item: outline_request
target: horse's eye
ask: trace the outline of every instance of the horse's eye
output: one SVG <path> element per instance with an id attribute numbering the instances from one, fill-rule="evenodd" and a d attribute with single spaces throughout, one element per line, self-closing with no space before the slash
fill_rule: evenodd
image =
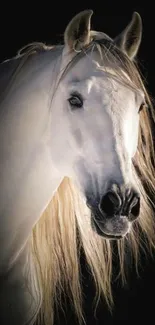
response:
<path id="1" fill-rule="evenodd" d="M 140 113 L 142 110 L 147 108 L 147 104 L 144 102 L 140 105 L 138 113 Z"/>
<path id="2" fill-rule="evenodd" d="M 80 108 L 82 108 L 83 104 L 83 100 L 82 100 L 81 96 L 77 95 L 72 95 L 68 100 L 73 111 L 74 110 Z"/>

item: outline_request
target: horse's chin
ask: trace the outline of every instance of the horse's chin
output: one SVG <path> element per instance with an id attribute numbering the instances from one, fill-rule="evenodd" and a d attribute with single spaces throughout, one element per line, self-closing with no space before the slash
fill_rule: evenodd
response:
<path id="1" fill-rule="evenodd" d="M 131 227 L 131 223 L 126 216 L 114 216 L 113 218 L 105 219 L 101 221 L 96 218 L 95 215 L 92 215 L 92 222 L 93 230 L 99 235 L 105 238 L 105 239 L 114 240 L 119 240 L 126 236 L 130 231 Z"/>

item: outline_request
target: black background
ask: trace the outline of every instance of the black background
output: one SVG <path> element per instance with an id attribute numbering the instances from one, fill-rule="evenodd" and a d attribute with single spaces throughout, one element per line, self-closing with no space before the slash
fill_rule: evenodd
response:
<path id="1" fill-rule="evenodd" d="M 102 31 L 114 37 L 123 30 L 130 20 L 132 15 L 133 11 L 138 11 L 142 17 L 143 25 L 143 35 L 142 42 L 138 56 L 141 69 L 146 80 L 149 91 L 155 98 L 155 89 L 154 85 L 155 79 L 155 49 L 154 45 L 155 39 L 155 29 L 154 24 L 155 20 L 153 8 L 148 0 L 139 6 L 137 2 L 133 4 L 126 1 L 122 2 L 114 1 L 110 0 L 89 2 L 83 0 L 82 4 L 76 1 L 57 1 L 25 2 L 21 1 L 17 4 L 17 0 L 10 3 L 4 1 L 0 8 L 0 61 L 7 59 L 15 55 L 18 49 L 30 42 L 35 41 L 41 41 L 52 44 L 56 44 L 62 41 L 65 28 L 71 18 L 77 13 L 85 9 L 93 9 L 92 26 L 93 29 Z M 139 279 L 131 269 L 129 264 L 130 275 L 128 284 L 123 289 L 118 282 L 113 284 L 115 302 L 115 306 L 112 317 L 104 304 L 100 303 L 96 313 L 96 317 L 93 316 L 92 308 L 92 304 L 95 293 L 93 284 L 89 275 L 86 270 L 83 260 L 81 264 L 83 268 L 85 302 L 86 324 L 91 324 L 96 325 L 103 324 L 108 325 L 122 323 L 140 323 L 143 321 L 150 325 L 154 322 L 155 304 L 155 263 L 149 256 L 148 259 L 142 259 L 142 267 Z M 70 304 L 67 305 L 67 321 L 59 311 L 60 321 L 55 321 L 55 325 L 60 324 L 74 325 L 75 321 L 72 313 Z"/>

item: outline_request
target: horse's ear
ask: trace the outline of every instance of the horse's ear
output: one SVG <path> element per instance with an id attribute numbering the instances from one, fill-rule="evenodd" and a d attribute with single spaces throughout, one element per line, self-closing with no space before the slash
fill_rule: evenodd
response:
<path id="1" fill-rule="evenodd" d="M 90 27 L 91 17 L 93 13 L 93 11 L 91 10 L 86 10 L 81 12 L 75 16 L 73 18 L 69 23 L 65 31 L 64 35 L 64 39 L 65 45 L 70 49 L 68 50 L 73 50 L 73 49 L 78 51 L 79 50 L 83 47 L 89 44 L 91 39 L 90 36 Z"/>
<path id="2" fill-rule="evenodd" d="M 140 46 L 142 35 L 142 21 L 140 15 L 136 12 L 134 12 L 132 18 L 132 19 L 123 32 L 114 39 L 115 44 L 124 52 L 126 53 L 131 60 L 134 60 L 138 52 Z"/>

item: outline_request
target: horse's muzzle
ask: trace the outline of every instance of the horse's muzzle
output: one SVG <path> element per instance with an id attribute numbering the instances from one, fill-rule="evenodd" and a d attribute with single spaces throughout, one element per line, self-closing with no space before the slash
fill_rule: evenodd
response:
<path id="1" fill-rule="evenodd" d="M 138 218 L 140 211 L 140 196 L 134 188 L 126 188 L 121 191 L 117 185 L 116 190 L 108 190 L 106 194 L 101 198 L 97 206 L 94 207 L 89 204 L 92 214 L 92 225 L 99 235 L 109 239 L 119 239 L 123 237 L 130 231 L 132 222 Z"/>

